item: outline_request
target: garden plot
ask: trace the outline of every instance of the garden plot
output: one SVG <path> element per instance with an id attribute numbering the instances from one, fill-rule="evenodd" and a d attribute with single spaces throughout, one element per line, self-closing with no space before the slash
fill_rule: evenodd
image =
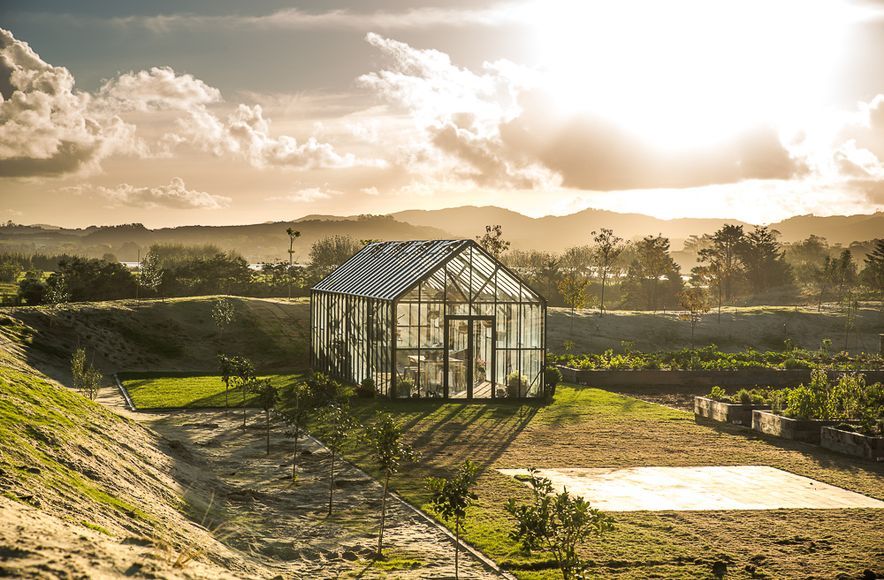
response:
<path id="1" fill-rule="evenodd" d="M 539 469 L 539 475 L 548 478 L 559 491 L 563 488 L 590 501 L 593 507 L 607 511 L 684 511 L 871 508 L 884 508 L 884 502 L 861 494 L 771 467 L 763 466 L 703 466 L 699 467 L 637 467 L 621 469 L 607 468 L 579 468 Z M 529 473 L 523 469 L 498 469 L 501 473 L 518 478 Z"/>

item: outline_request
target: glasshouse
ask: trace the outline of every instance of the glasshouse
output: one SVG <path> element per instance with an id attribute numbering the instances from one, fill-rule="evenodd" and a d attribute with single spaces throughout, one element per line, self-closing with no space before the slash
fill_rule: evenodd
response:
<path id="1" fill-rule="evenodd" d="M 313 368 L 357 385 L 370 378 L 379 394 L 395 398 L 439 398 L 484 399 L 534 397 L 542 395 L 545 348 L 546 305 L 544 299 L 520 280 L 518 276 L 471 240 L 438 240 L 430 241 L 377 242 L 369 244 L 311 289 L 311 359 Z"/>

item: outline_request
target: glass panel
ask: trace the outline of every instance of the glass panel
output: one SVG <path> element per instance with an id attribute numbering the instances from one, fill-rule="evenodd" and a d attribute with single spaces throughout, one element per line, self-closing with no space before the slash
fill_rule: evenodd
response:
<path id="1" fill-rule="evenodd" d="M 423 350 L 422 348 L 420 362 L 420 397 L 441 398 L 444 394 L 443 388 L 444 356 L 445 351 L 443 349 L 433 350 Z"/>
<path id="2" fill-rule="evenodd" d="M 493 355 L 493 324 L 491 320 L 476 319 L 472 321 L 472 341 L 471 345 L 473 370 L 473 398 L 491 398 L 492 394 L 493 368 L 491 368 Z"/>
<path id="3" fill-rule="evenodd" d="M 413 348 L 409 350 L 397 350 L 396 357 L 396 398 L 402 398 L 415 397 L 419 396 L 418 386 L 419 360 L 419 352 Z"/>
<path id="4" fill-rule="evenodd" d="M 467 394 L 467 363 L 469 356 L 469 325 L 467 320 L 448 319 L 448 342 L 447 346 L 448 360 L 448 393 L 450 398 L 465 398 Z"/>

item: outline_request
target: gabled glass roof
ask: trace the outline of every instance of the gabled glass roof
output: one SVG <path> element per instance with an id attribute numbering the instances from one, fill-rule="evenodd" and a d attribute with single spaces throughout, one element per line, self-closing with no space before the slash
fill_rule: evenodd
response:
<path id="1" fill-rule="evenodd" d="M 314 290 L 350 294 L 363 297 L 387 300 L 394 300 L 441 265 L 454 254 L 471 244 L 471 240 L 433 240 L 427 241 L 376 242 L 366 246 L 349 260 L 335 270 L 327 277 L 313 287 Z"/>
<path id="2" fill-rule="evenodd" d="M 495 260 L 471 240 L 434 240 L 424 241 L 376 242 L 368 245 L 315 286 L 313 290 L 338 293 L 384 300 L 397 300 L 424 280 L 428 286 L 444 293 L 447 279 L 450 289 L 457 288 L 480 301 L 493 301 L 495 293 L 502 301 L 543 301 L 541 297 L 518 279 L 516 275 Z"/>

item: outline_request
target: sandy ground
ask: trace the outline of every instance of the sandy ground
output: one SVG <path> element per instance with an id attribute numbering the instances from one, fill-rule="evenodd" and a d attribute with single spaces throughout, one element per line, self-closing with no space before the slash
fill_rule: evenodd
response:
<path id="1" fill-rule="evenodd" d="M 313 439 L 300 442 L 298 483 L 291 483 L 292 441 L 283 437 L 282 428 L 276 425 L 272 431 L 270 456 L 266 455 L 262 416 L 251 410 L 246 430 L 242 429 L 241 414 L 220 411 L 183 412 L 137 415 L 140 420 L 170 440 L 184 461 L 178 466 L 179 478 L 190 479 L 214 491 L 214 502 L 204 513 L 206 524 L 225 543 L 285 577 L 312 578 L 359 577 L 432 578 L 454 577 L 452 543 L 444 533 L 395 500 L 390 501 L 385 539 L 387 562 L 373 563 L 372 554 L 377 542 L 378 514 L 382 490 L 379 484 L 351 465 L 338 462 L 333 516 L 327 516 L 329 452 Z M 461 556 L 461 575 L 466 578 L 496 577 L 475 559 Z"/>

